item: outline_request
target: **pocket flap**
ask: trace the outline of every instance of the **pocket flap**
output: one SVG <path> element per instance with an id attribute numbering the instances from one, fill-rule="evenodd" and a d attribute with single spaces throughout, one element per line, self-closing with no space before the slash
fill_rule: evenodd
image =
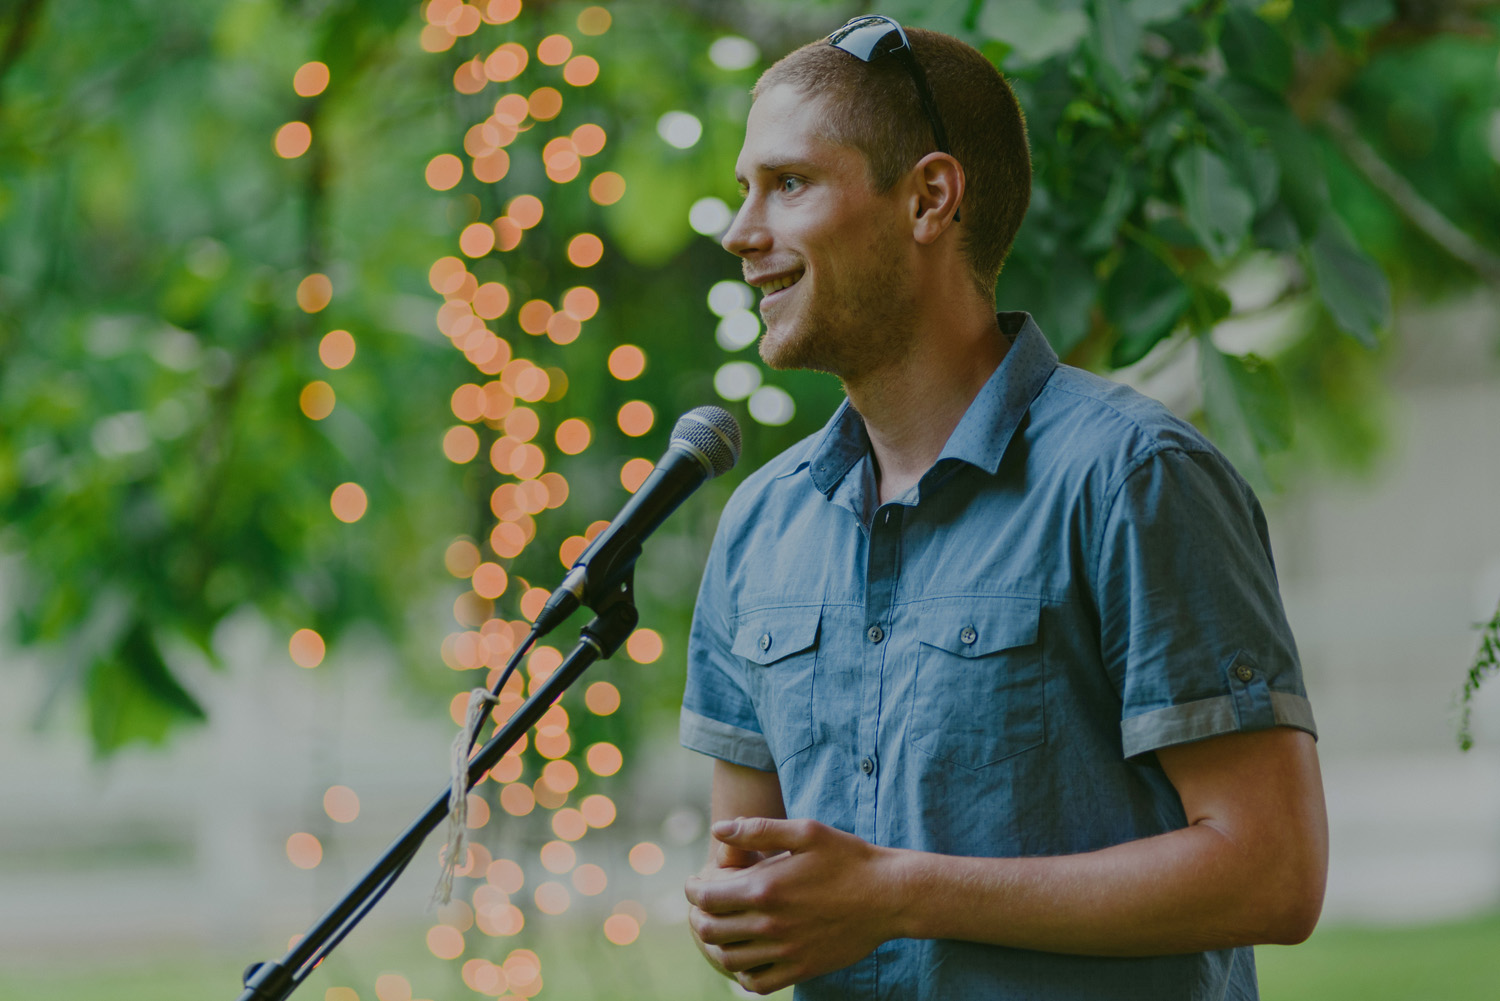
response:
<path id="1" fill-rule="evenodd" d="M 1028 645 L 1037 642 L 1041 602 L 1034 598 L 1005 597 L 980 599 L 969 605 L 947 602 L 924 616 L 920 634 L 920 642 L 962 657 L 980 657 L 1009 648 Z"/>
<path id="2" fill-rule="evenodd" d="M 733 654 L 758 664 L 766 665 L 806 650 L 816 645 L 821 617 L 821 608 L 775 608 L 746 613 L 738 621 L 732 647 Z"/>

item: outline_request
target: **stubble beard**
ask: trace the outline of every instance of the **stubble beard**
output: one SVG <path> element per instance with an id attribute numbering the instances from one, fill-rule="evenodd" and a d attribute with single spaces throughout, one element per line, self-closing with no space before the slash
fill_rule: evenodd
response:
<path id="1" fill-rule="evenodd" d="M 784 317 L 774 335 L 769 322 L 758 347 L 762 360 L 774 370 L 800 369 L 830 373 L 845 383 L 861 381 L 880 369 L 900 364 L 912 350 L 916 295 L 911 272 L 888 255 L 875 255 L 873 265 L 847 287 L 822 289 L 821 302 L 808 301 L 794 316 Z"/>

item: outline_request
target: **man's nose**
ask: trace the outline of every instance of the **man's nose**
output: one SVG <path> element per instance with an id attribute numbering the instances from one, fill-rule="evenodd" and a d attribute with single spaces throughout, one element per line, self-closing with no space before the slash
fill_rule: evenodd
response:
<path id="1" fill-rule="evenodd" d="M 767 238 L 758 202 L 753 196 L 742 203 L 729 227 L 721 237 L 721 245 L 729 252 L 743 258 L 758 251 L 766 249 Z"/>

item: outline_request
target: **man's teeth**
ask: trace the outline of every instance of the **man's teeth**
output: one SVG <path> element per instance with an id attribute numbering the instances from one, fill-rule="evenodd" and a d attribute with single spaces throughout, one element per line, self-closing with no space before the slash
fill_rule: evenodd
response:
<path id="1" fill-rule="evenodd" d="M 802 276 L 804 272 L 798 272 L 791 275 L 774 279 L 766 283 L 761 286 L 763 294 L 770 294 L 791 286 L 797 282 Z"/>

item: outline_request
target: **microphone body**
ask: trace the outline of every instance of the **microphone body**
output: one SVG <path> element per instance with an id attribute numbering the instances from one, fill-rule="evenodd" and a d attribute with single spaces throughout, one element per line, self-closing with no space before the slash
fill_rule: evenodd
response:
<path id="1" fill-rule="evenodd" d="M 543 607 L 533 626 L 538 635 L 552 630 L 582 604 L 592 605 L 625 580 L 642 550 L 642 542 L 707 479 L 730 469 L 738 459 L 740 450 L 740 430 L 730 414 L 718 407 L 704 406 L 685 414 L 674 428 L 668 450 L 611 523 L 589 544 Z"/>

